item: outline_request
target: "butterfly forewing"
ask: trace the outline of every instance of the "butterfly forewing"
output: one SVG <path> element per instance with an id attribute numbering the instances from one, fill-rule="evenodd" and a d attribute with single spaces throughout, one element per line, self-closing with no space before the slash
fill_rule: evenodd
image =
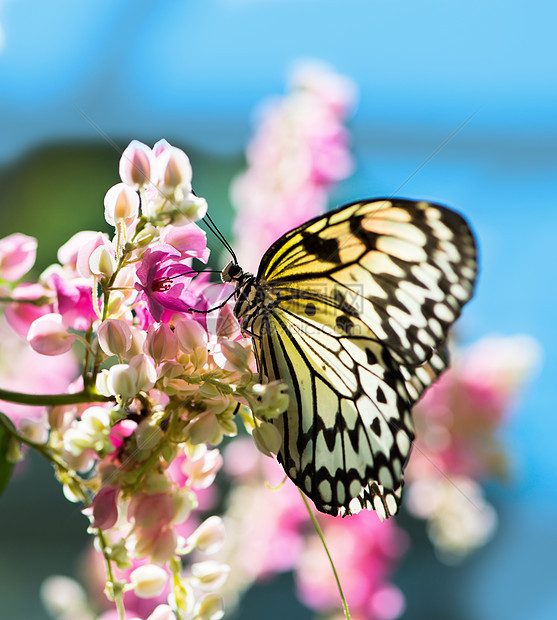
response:
<path id="1" fill-rule="evenodd" d="M 287 412 L 275 421 L 284 436 L 279 458 L 286 472 L 323 512 L 346 514 L 359 506 L 376 509 L 384 517 L 395 513 L 399 503 L 403 471 L 412 443 L 411 407 L 447 365 L 445 343 L 448 329 L 472 294 L 477 270 L 475 240 L 465 220 L 453 211 L 433 203 L 383 199 L 350 204 L 288 232 L 273 244 L 263 258 L 254 285 L 258 293 L 235 309 L 239 318 L 244 317 L 243 327 L 253 333 L 259 371 L 265 380 L 279 379 L 290 387 L 290 405 Z"/>

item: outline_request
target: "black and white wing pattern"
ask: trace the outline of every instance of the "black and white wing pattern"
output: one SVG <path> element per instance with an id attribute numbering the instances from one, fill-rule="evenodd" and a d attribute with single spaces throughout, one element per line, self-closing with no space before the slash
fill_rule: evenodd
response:
<path id="1" fill-rule="evenodd" d="M 278 458 L 290 478 L 324 513 L 346 515 L 364 508 L 375 509 L 382 518 L 396 514 L 400 501 L 404 471 L 414 436 L 410 409 L 423 392 L 448 365 L 445 344 L 449 329 L 473 293 L 477 272 L 476 242 L 467 223 L 459 214 L 438 204 L 391 198 L 352 203 L 308 222 L 280 237 L 264 255 L 256 277 L 244 274 L 236 264 L 228 267 L 226 277 L 238 284 L 235 313 L 245 329 L 252 333 L 258 368 L 263 380 L 280 380 L 289 386 L 290 404 L 287 411 L 274 421 L 284 438 Z"/>

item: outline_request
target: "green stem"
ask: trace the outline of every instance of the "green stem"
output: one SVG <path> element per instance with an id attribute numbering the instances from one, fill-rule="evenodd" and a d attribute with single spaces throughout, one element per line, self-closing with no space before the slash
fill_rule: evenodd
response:
<path id="1" fill-rule="evenodd" d="M 77 393 L 67 394 L 30 394 L 10 391 L 0 388 L 0 400 L 9 402 L 34 406 L 49 406 L 66 405 L 93 402 L 105 402 L 114 401 L 113 397 L 104 396 L 92 391 L 86 390 Z"/>
<path id="2" fill-rule="evenodd" d="M 346 620 L 350 620 L 350 617 L 347 603 L 343 592 L 338 573 L 337 572 L 333 560 L 331 556 L 322 531 L 313 513 L 305 495 L 300 489 L 298 489 L 302 498 L 313 525 L 316 532 L 322 544 L 328 558 L 337 586 L 341 598 Z"/>

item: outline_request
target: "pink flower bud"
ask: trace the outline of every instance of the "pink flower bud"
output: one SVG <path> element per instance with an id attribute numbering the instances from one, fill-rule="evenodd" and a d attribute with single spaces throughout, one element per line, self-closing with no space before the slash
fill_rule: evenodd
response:
<path id="1" fill-rule="evenodd" d="M 145 493 L 134 495 L 129 502 L 127 515 L 129 520 L 133 521 L 137 527 L 147 531 L 155 532 L 161 530 L 171 522 L 174 516 L 174 508 L 172 499 L 168 494 L 160 492 L 151 494 Z"/>
<path id="2" fill-rule="evenodd" d="M 144 348 L 145 352 L 151 356 L 157 364 L 164 360 L 171 360 L 175 359 L 177 353 L 178 345 L 177 337 L 168 324 L 163 323 L 156 326 L 151 326 L 148 331 L 147 337 Z"/>
<path id="3" fill-rule="evenodd" d="M 131 330 L 127 322 L 121 319 L 107 319 L 101 323 L 98 329 L 97 335 L 100 347 L 108 355 L 123 355 L 129 350 L 132 344 L 132 335 Z"/>
<path id="4" fill-rule="evenodd" d="M 37 352 L 43 355 L 55 356 L 65 353 L 71 349 L 72 344 L 75 339 L 75 335 L 68 333 L 63 323 L 62 316 L 55 313 L 50 313 L 40 317 L 33 322 L 30 327 L 27 335 L 27 339 L 31 347 Z"/>
<path id="5" fill-rule="evenodd" d="M 130 576 L 130 582 L 136 595 L 140 598 L 152 598 L 161 594 L 168 580 L 168 574 L 162 567 L 151 564 L 141 566 L 133 571 Z"/>
<path id="6" fill-rule="evenodd" d="M 118 517 L 118 513 L 117 500 L 120 489 L 116 487 L 102 487 L 95 497 L 91 505 L 93 518 L 92 526 L 104 530 L 108 529 L 114 526 Z"/>
<path id="7" fill-rule="evenodd" d="M 31 269 L 35 262 L 36 257 L 37 241 L 35 238 L 19 233 L 14 233 L 0 240 L 0 277 L 6 281 L 13 282 L 21 278 Z"/>
<path id="8" fill-rule="evenodd" d="M 124 183 L 119 183 L 109 189 L 106 194 L 104 199 L 105 213 L 105 218 L 108 223 L 114 226 L 119 222 L 126 222 L 128 223 L 136 217 L 138 213 L 140 203 L 138 194 L 128 185 Z"/>
<path id="9" fill-rule="evenodd" d="M 154 562 L 158 564 L 166 564 L 175 553 L 177 542 L 177 535 L 173 527 L 167 527 L 158 532 L 153 535 L 148 532 L 139 531 L 135 542 L 134 553 L 139 557 L 148 557 Z"/>
<path id="10" fill-rule="evenodd" d="M 154 160 L 154 155 L 151 149 L 146 145 L 134 139 L 123 152 L 119 164 L 119 171 L 120 177 L 125 184 L 137 189 L 150 183 L 151 172 Z"/>

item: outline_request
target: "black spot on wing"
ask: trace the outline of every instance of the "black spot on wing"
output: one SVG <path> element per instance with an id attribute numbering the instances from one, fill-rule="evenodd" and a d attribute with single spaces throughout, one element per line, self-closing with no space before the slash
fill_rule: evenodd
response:
<path id="1" fill-rule="evenodd" d="M 376 397 L 378 402 L 383 404 L 387 404 L 387 400 L 384 392 L 380 385 L 377 388 Z"/>
<path id="2" fill-rule="evenodd" d="M 325 262 L 329 262 L 337 264 L 341 263 L 339 252 L 339 244 L 337 240 L 332 238 L 328 239 L 322 237 L 315 233 L 309 233 L 306 231 L 302 231 L 302 245 L 305 251 L 313 255 L 318 259 Z"/>
<path id="3" fill-rule="evenodd" d="M 352 320 L 348 316 L 344 315 L 338 315 L 335 322 L 338 330 L 349 335 L 354 328 L 354 324 Z"/>
<path id="4" fill-rule="evenodd" d="M 378 363 L 378 359 L 370 348 L 366 348 L 365 351 L 368 365 L 374 365 Z"/>

